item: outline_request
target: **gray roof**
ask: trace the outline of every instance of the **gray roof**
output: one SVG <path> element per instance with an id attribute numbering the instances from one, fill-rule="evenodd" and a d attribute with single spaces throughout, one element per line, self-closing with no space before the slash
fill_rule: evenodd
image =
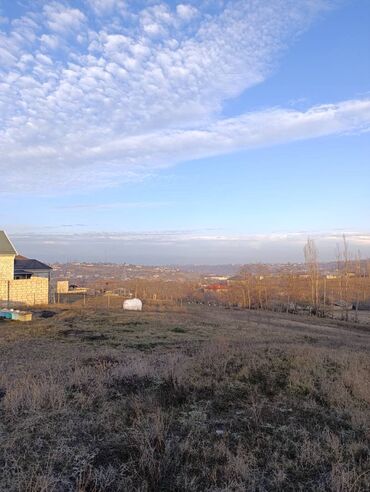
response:
<path id="1" fill-rule="evenodd" d="M 14 247 L 4 231 L 0 231 L 0 254 L 7 255 L 16 255 L 17 253 Z"/>
<path id="2" fill-rule="evenodd" d="M 31 277 L 32 273 L 30 272 L 25 270 L 19 269 L 15 269 L 14 271 L 14 275 L 30 275 Z"/>
<path id="3" fill-rule="evenodd" d="M 53 269 L 50 266 L 35 259 L 30 259 L 22 257 L 21 258 L 17 258 L 16 256 L 14 266 L 16 270 L 35 271 L 49 271 Z"/>

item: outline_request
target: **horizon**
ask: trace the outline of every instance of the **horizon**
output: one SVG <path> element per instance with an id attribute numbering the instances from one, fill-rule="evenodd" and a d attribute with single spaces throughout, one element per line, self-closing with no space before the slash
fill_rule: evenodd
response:
<path id="1" fill-rule="evenodd" d="M 309 236 L 304 233 L 288 235 L 263 236 L 223 238 L 219 236 L 203 238 L 191 233 L 187 234 L 176 231 L 170 232 L 165 235 L 156 233 L 136 234 L 100 234 L 43 236 L 35 234 L 8 235 L 19 254 L 40 259 L 52 263 L 67 263 L 84 262 L 91 263 L 134 264 L 146 266 L 209 266 L 255 264 L 273 264 L 304 263 L 304 247 L 308 237 L 314 240 L 318 250 L 318 259 L 321 263 L 336 262 L 337 249 L 343 243 L 343 233 L 332 234 L 329 238 L 325 235 L 318 234 Z M 345 237 L 349 248 L 349 255 L 354 259 L 359 253 L 362 260 L 370 258 L 369 235 L 351 234 L 346 233 Z M 275 259 L 270 250 L 271 243 L 275 243 L 275 250 L 282 251 Z M 231 255 L 225 246 L 230 240 L 233 244 L 233 254 Z M 183 261 L 161 261 L 161 258 L 183 258 Z M 287 250 L 286 244 L 289 244 L 291 254 L 286 258 Z M 192 252 L 197 247 L 197 256 Z M 150 261 L 158 257 L 158 261 Z M 240 261 L 233 261 L 238 257 Z"/>
<path id="2" fill-rule="evenodd" d="M 368 191 L 370 180 L 370 60 L 368 55 L 370 7 L 366 0 L 266 0 L 262 3 L 243 0 L 165 0 L 56 0 L 45 2 L 3 0 L 0 5 L 0 148 L 1 158 L 0 228 L 6 230 L 21 253 L 51 262 L 71 260 L 156 265 L 276 263 L 301 262 L 307 236 L 316 241 L 321 261 L 335 260 L 336 245 L 345 233 L 352 253 L 370 258 L 370 195 Z"/>

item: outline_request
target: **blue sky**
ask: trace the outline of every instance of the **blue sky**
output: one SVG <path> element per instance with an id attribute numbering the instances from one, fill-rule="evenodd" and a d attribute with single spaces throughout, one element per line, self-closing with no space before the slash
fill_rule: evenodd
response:
<path id="1" fill-rule="evenodd" d="M 94 0 L 37 2 L 0 0 L 0 226 L 8 231 L 21 252 L 49 260 L 105 260 L 150 263 L 240 263 L 252 261 L 301 261 L 303 245 L 308 235 L 317 240 L 323 260 L 334 258 L 336 244 L 345 232 L 354 251 L 360 249 L 363 256 L 370 256 L 370 158 L 370 32 L 370 6 L 367 1 L 283 0 L 213 0 L 172 2 L 156 1 Z"/>

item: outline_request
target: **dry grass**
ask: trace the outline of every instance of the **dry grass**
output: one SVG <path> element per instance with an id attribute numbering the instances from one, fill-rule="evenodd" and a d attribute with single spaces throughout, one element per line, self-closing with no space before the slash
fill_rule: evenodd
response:
<path id="1" fill-rule="evenodd" d="M 181 491 L 307 490 L 357 491 L 370 489 L 370 356 L 370 332 L 364 327 L 337 326 L 330 322 L 318 326 L 317 321 L 238 311 L 198 308 L 168 312 L 123 313 L 119 312 L 90 312 L 68 308 L 49 319 L 37 319 L 29 325 L 0 323 L 0 490 L 11 491 Z"/>

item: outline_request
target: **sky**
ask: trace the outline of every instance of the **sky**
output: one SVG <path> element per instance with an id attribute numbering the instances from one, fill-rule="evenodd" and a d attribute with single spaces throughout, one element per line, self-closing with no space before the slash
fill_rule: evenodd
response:
<path id="1" fill-rule="evenodd" d="M 0 0 L 0 229 L 6 230 L 20 253 L 48 261 L 105 261 L 156 264 L 200 264 L 303 261 L 303 247 L 308 236 L 316 240 L 322 260 L 334 259 L 337 244 L 345 233 L 352 251 L 370 258 L 370 30 L 370 3 L 366 0 L 195 0 L 172 1 L 140 0 Z"/>

